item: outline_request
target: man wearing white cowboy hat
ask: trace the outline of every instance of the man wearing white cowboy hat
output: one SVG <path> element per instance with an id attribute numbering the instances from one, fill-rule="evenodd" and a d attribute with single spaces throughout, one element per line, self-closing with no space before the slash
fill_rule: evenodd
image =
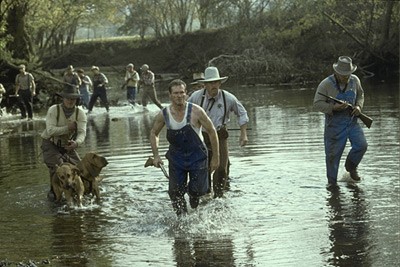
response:
<path id="1" fill-rule="evenodd" d="M 326 168 L 328 183 L 328 188 L 336 188 L 338 171 L 341 157 L 348 139 L 351 144 L 351 149 L 347 156 L 345 164 L 345 169 L 349 172 L 352 179 L 356 181 L 360 180 L 357 170 L 357 168 L 363 157 L 367 149 L 368 145 L 363 130 L 359 124 L 357 117 L 360 113 L 364 103 L 364 92 L 359 78 L 353 74 L 358 67 L 352 63 L 352 58 L 346 56 L 339 56 L 337 63 L 333 64 L 334 73 L 323 80 L 319 85 L 316 91 L 313 105 L 316 110 L 325 114 L 325 130 L 324 137 L 326 164 Z M 334 97 L 353 105 L 354 109 L 350 110 L 346 103 L 342 104 L 334 103 L 330 101 L 324 96 L 320 95 L 319 93 Z"/>
<path id="2" fill-rule="evenodd" d="M 75 149 L 84 142 L 86 135 L 87 118 L 84 111 L 79 107 L 76 106 L 78 100 L 81 96 L 78 92 L 77 88 L 67 87 L 59 94 L 62 98 L 62 103 L 51 106 L 48 110 L 46 117 L 46 129 L 41 133 L 42 141 L 41 149 L 44 161 L 49 169 L 50 180 L 55 171 L 56 165 L 60 165 L 64 162 L 68 162 L 76 164 L 81 160 Z M 54 194 L 51 188 L 48 197 L 53 198 Z"/>
<path id="3" fill-rule="evenodd" d="M 231 112 L 235 113 L 238 118 L 238 122 L 240 127 L 240 146 L 246 145 L 248 141 L 247 134 L 247 124 L 249 120 L 246 110 L 239 100 L 232 94 L 224 90 L 220 89 L 220 87 L 229 77 L 220 77 L 219 70 L 215 67 L 209 67 L 205 70 L 203 82 L 206 89 L 196 91 L 189 97 L 188 101 L 199 105 L 206 111 L 218 133 L 220 157 L 220 163 L 219 167 L 215 172 L 213 176 L 213 183 L 214 197 L 222 197 L 225 189 L 228 177 L 229 160 L 227 139 L 229 134 L 226 126 L 229 121 L 229 116 Z M 209 149 L 211 147 L 206 133 L 204 133 L 205 141 Z"/>

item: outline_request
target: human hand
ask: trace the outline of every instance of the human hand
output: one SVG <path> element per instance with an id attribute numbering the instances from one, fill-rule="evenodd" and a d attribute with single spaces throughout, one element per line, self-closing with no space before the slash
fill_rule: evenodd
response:
<path id="1" fill-rule="evenodd" d="M 76 141 L 72 140 L 69 140 L 67 144 L 64 148 L 68 151 L 70 151 L 76 149 L 78 147 L 78 143 L 77 145 Z"/>
<path id="2" fill-rule="evenodd" d="M 344 102 L 345 103 L 338 104 L 340 103 L 335 103 L 333 106 L 333 110 L 336 111 L 341 111 L 347 108 L 348 106 L 348 104 Z"/>
<path id="3" fill-rule="evenodd" d="M 163 161 L 162 161 L 160 156 L 155 156 L 153 160 L 153 165 L 158 168 L 162 167 L 160 166 L 163 165 Z"/>
<path id="4" fill-rule="evenodd" d="M 242 147 L 244 146 L 247 145 L 248 141 L 247 135 L 243 136 L 240 136 L 240 140 L 239 140 L 241 148 Z"/>
<path id="5" fill-rule="evenodd" d="M 361 108 L 358 106 L 354 106 L 353 110 L 351 114 L 354 116 L 359 116 L 361 112 Z"/>

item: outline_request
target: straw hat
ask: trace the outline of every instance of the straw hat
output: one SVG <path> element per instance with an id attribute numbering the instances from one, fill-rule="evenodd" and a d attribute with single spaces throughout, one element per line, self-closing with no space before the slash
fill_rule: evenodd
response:
<path id="1" fill-rule="evenodd" d="M 338 74 L 346 76 L 352 74 L 357 68 L 357 66 L 352 64 L 352 59 L 349 57 L 345 56 L 341 56 L 338 58 L 338 62 L 333 64 L 333 68 Z"/>
<path id="2" fill-rule="evenodd" d="M 227 76 L 223 77 L 220 77 L 218 69 L 215 67 L 207 67 L 205 71 L 205 76 L 204 80 L 201 81 L 204 83 L 217 81 L 221 81 L 223 84 L 228 78 Z"/>
<path id="3" fill-rule="evenodd" d="M 62 92 L 58 93 L 58 95 L 64 98 L 68 98 L 71 99 L 75 98 L 79 98 L 83 95 L 79 94 L 78 89 L 71 86 L 66 86 L 63 90 Z"/>
<path id="4" fill-rule="evenodd" d="M 200 72 L 202 73 L 193 73 L 193 82 L 189 83 L 192 85 L 196 85 L 200 83 L 202 83 L 202 82 L 204 79 L 205 78 L 204 73 Z"/>

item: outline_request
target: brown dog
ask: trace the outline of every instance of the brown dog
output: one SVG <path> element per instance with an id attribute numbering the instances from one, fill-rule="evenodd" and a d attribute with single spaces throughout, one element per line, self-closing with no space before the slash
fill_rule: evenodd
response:
<path id="1" fill-rule="evenodd" d="M 85 188 L 85 194 L 91 194 L 96 196 L 96 200 L 98 203 L 100 199 L 100 195 L 99 184 L 102 179 L 99 175 L 103 167 L 105 167 L 109 162 L 103 157 L 95 153 L 91 152 L 86 154 L 78 164 L 77 166 L 80 171 L 80 175 L 84 184 Z"/>
<path id="2" fill-rule="evenodd" d="M 74 203 L 81 207 L 82 205 L 82 200 L 85 188 L 80 176 L 79 175 L 79 169 L 74 165 L 70 163 L 64 163 L 60 165 L 61 166 L 56 165 L 56 171 L 52 178 L 51 182 L 55 197 L 56 202 L 60 202 L 63 194 L 67 202 L 67 204 L 70 208 Z"/>

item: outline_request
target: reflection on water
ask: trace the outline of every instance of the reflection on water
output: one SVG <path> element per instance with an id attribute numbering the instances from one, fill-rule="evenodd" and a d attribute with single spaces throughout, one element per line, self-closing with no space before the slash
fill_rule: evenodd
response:
<path id="1" fill-rule="evenodd" d="M 371 266 L 370 256 L 369 229 L 370 220 L 368 217 L 368 209 L 363 191 L 356 185 L 350 185 L 346 188 L 338 189 L 333 189 L 327 201 L 329 205 L 329 227 L 330 233 L 329 238 L 332 245 L 330 252 L 332 252 L 331 256 L 327 261 L 334 266 Z M 348 192 L 343 192 L 347 188 Z"/>
<path id="2" fill-rule="evenodd" d="M 38 114 L 32 122 L 20 121 L 16 115 L 0 118 L 0 261 L 19 262 L 35 261 L 38 267 L 48 261 L 54 266 L 395 266 L 400 261 L 399 248 L 399 146 L 400 134 L 398 90 L 388 90 L 390 86 L 365 84 L 366 96 L 365 113 L 375 119 L 371 129 L 364 129 L 370 146 L 359 168 L 364 179 L 354 186 L 343 180 L 339 182 L 340 190 L 332 192 L 327 191 L 323 147 L 323 115 L 312 110 L 313 88 L 286 87 L 272 88 L 263 86 L 231 88 L 248 109 L 250 119 L 249 146 L 240 147 L 236 119 L 232 119 L 229 143 L 232 163 L 229 191 L 223 199 L 214 199 L 209 196 L 203 197 L 197 210 L 189 209 L 189 215 L 179 220 L 172 210 L 167 191 L 168 183 L 160 170 L 152 167 L 144 168 L 144 164 L 151 151 L 148 137 L 158 108 L 151 104 L 146 112 L 139 106 L 132 108 L 128 106 L 111 107 L 109 114 L 102 109 L 96 109 L 88 117 L 86 145 L 79 148 L 80 156 L 92 150 L 106 157 L 110 164 L 102 170 L 101 203 L 97 205 L 86 199 L 84 207 L 70 210 L 47 201 L 46 196 L 49 184 L 48 172 L 40 154 L 40 134 L 45 127 L 44 114 Z M 160 151 L 163 155 L 169 146 L 162 131 L 160 141 Z M 168 100 L 166 94 L 160 94 L 163 104 Z M 341 169 L 339 176 L 346 173 Z"/>

